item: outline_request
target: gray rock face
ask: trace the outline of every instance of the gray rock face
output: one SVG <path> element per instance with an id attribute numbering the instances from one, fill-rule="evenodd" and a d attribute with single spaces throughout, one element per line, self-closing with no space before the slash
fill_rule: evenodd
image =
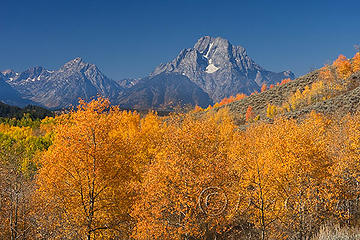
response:
<path id="1" fill-rule="evenodd" d="M 193 48 L 182 50 L 178 56 L 171 62 L 158 66 L 150 76 L 140 79 L 126 79 L 115 81 L 108 78 L 93 64 L 86 63 L 80 58 L 76 58 L 68 62 L 58 70 L 51 71 L 41 67 L 33 67 L 21 73 L 17 73 L 11 70 L 7 70 L 0 73 L 0 100 L 20 106 L 27 102 L 34 103 L 51 108 L 59 108 L 77 105 L 79 98 L 87 100 L 100 96 L 108 97 L 113 104 L 118 104 L 122 107 L 140 109 L 159 108 L 163 109 L 178 105 L 198 105 L 204 107 L 225 97 L 239 93 L 250 93 L 254 91 L 259 91 L 262 84 L 273 84 L 285 78 L 294 78 L 294 74 L 290 71 L 275 73 L 264 69 L 253 61 L 247 54 L 245 49 L 240 46 L 234 46 L 224 39 L 206 36 L 199 39 Z"/>
<path id="2" fill-rule="evenodd" d="M 139 79 L 125 78 L 127 79 L 117 80 L 115 81 L 119 84 L 118 85 L 124 88 L 130 88 L 136 85 L 141 79 Z"/>
<path id="3" fill-rule="evenodd" d="M 205 107 L 212 103 L 210 97 L 198 86 L 187 77 L 176 73 L 169 73 L 159 74 L 155 77 L 148 77 L 141 79 L 126 79 L 118 81 L 114 81 L 106 77 L 95 65 L 83 62 L 82 58 L 77 58 L 68 62 L 58 70 L 54 71 L 49 71 L 42 67 L 33 67 L 21 73 L 16 73 L 10 70 L 6 71 L 6 78 L 3 74 L 4 82 L 10 88 L 20 93 L 19 95 L 40 105 L 55 109 L 71 106 L 77 106 L 79 98 L 87 100 L 100 96 L 109 98 L 112 103 L 119 105 L 124 108 L 139 109 L 167 109 L 179 105 L 197 105 Z"/>
<path id="4" fill-rule="evenodd" d="M 77 105 L 79 98 L 82 98 L 88 100 L 98 95 L 109 98 L 111 100 L 115 99 L 122 92 L 122 88 L 114 81 L 106 77 L 95 65 L 83 62 L 81 58 L 76 58 L 68 62 L 57 71 L 50 71 L 40 67 L 31 68 L 11 79 L 8 78 L 7 82 L 26 98 L 50 108 L 56 108 L 67 107 L 70 105 Z"/>
<path id="5" fill-rule="evenodd" d="M 288 71 L 277 73 L 266 70 L 254 62 L 247 54 L 246 50 L 240 46 L 234 46 L 227 40 L 219 37 L 215 38 L 206 36 L 199 39 L 193 48 L 182 50 L 178 56 L 172 61 L 166 64 L 162 64 L 155 69 L 151 76 L 157 75 L 161 73 L 178 73 L 186 76 L 205 91 L 214 101 L 218 101 L 225 97 L 239 93 L 249 93 L 260 90 L 262 84 L 273 84 L 280 81 L 285 78 L 289 78 L 293 79 L 295 77 L 292 72 Z"/>

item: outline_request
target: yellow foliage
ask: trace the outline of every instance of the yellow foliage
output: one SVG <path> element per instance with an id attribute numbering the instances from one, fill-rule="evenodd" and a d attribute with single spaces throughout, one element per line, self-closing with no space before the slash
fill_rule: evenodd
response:
<path id="1" fill-rule="evenodd" d="M 39 224 L 42 228 L 52 232 L 56 238 L 80 239 L 87 238 L 111 239 L 115 236 L 125 236 L 129 234 L 130 219 L 129 214 L 132 205 L 135 192 L 134 186 L 138 183 L 143 172 L 143 166 L 150 162 L 155 151 L 155 146 L 158 142 L 157 137 L 162 134 L 157 127 L 159 123 L 156 116 L 152 114 L 141 120 L 139 114 L 125 111 L 121 111 L 117 108 L 110 108 L 107 100 L 101 99 L 87 103 L 81 101 L 78 110 L 61 117 L 55 127 L 55 135 L 53 144 L 41 160 L 42 167 L 38 174 L 37 183 L 39 187 L 36 195 L 37 206 L 42 209 L 43 215 L 39 217 Z M 61 222 L 62 228 L 57 227 Z"/>
<path id="2" fill-rule="evenodd" d="M 353 72 L 359 72 L 360 70 L 360 52 L 357 52 L 353 58 L 352 61 L 352 66 Z"/>
<path id="3" fill-rule="evenodd" d="M 57 117 L 44 120 L 42 126 L 47 133 L 53 132 L 53 145 L 40 156 L 39 163 L 41 167 L 36 177 L 36 191 L 31 193 L 32 202 L 25 198 L 31 209 L 31 217 L 33 237 L 41 239 L 177 239 L 192 239 L 223 238 L 222 234 L 233 234 L 233 229 L 246 226 L 256 239 L 290 239 L 297 235 L 309 240 L 325 219 L 343 224 L 358 225 L 360 211 L 356 206 L 360 192 L 360 112 L 336 120 L 313 112 L 300 121 L 282 118 L 277 115 L 328 97 L 328 83 L 325 78 L 293 93 L 281 107 L 268 104 L 266 116 L 275 120 L 268 123 L 259 121 L 259 114 L 255 119 L 251 107 L 248 108 L 248 120 L 256 121 L 240 131 L 233 121 L 227 108 L 206 112 L 200 117 L 195 114 L 172 115 L 163 120 L 153 112 L 141 118 L 137 112 L 121 111 L 102 98 L 88 103 L 81 101 L 78 109 Z M 34 139 L 32 128 L 20 128 L 2 124 L 0 130 L 1 144 L 0 159 L 21 153 L 40 150 L 29 144 L 9 152 L 13 143 Z M 15 179 L 5 179 L 3 173 L 5 165 L 0 165 L 0 193 L 4 194 L 3 187 Z M 1 199 L 0 211 L 8 213 L 11 205 L 8 196 Z M 27 169 L 31 162 L 27 157 L 17 167 Z M 11 221 L 1 215 L 0 220 L 5 223 L 0 229 L 4 229 Z M 235 239 L 244 239 L 244 236 L 231 236 Z M 6 236 L 7 232 L 0 233 L 0 237 Z"/>
<path id="4" fill-rule="evenodd" d="M 274 114 L 270 113 L 275 111 L 275 116 L 279 112 L 283 113 L 297 110 L 301 106 L 306 106 L 319 101 L 324 101 L 332 96 L 328 93 L 331 91 L 339 91 L 343 88 L 337 88 L 337 86 L 333 84 L 329 84 L 325 85 L 324 82 L 326 78 L 324 74 L 323 80 L 319 80 L 313 83 L 309 86 L 305 86 L 304 90 L 300 91 L 299 89 L 294 93 L 289 96 L 287 101 L 283 103 L 281 107 L 271 106 L 271 109 L 270 109 L 268 105 L 267 113 L 268 117 L 274 116 Z M 276 111 L 272 110 L 272 109 L 276 109 Z M 326 72 L 328 71 L 323 71 Z"/>
<path id="5" fill-rule="evenodd" d="M 332 71 L 331 66 L 326 65 L 325 67 L 324 65 L 324 67 L 320 69 L 319 75 L 319 79 L 324 81 L 325 82 L 335 82 L 336 75 L 337 74 Z"/>
<path id="6" fill-rule="evenodd" d="M 266 116 L 269 118 L 274 119 L 278 112 L 278 108 L 274 105 L 268 104 L 266 112 Z"/>
<path id="7" fill-rule="evenodd" d="M 276 229 L 287 229 L 293 233 L 301 232 L 305 235 L 311 235 L 311 228 L 304 228 L 306 222 L 315 224 L 318 219 L 314 219 L 313 216 L 319 203 L 318 199 L 324 194 L 319 184 L 327 180 L 329 176 L 327 171 L 331 162 L 327 153 L 327 141 L 325 132 L 329 122 L 321 116 L 312 114 L 308 120 L 301 124 L 297 124 L 295 120 L 276 120 L 274 124 L 262 123 L 250 126 L 245 133 L 236 138 L 232 148 L 232 155 L 237 161 L 234 167 L 241 179 L 237 186 L 237 191 L 241 197 L 238 211 L 241 216 L 247 216 L 261 231 L 264 237 L 258 239 L 280 239 L 287 234 Z"/>
<path id="8" fill-rule="evenodd" d="M 134 239 L 182 239 L 186 235 L 203 239 L 208 232 L 221 232 L 228 223 L 227 212 L 221 212 L 216 216 L 212 215 L 218 212 L 218 208 L 222 209 L 225 200 L 222 194 L 226 194 L 226 198 L 233 207 L 236 203 L 236 196 L 227 188 L 236 182 L 230 170 L 231 166 L 227 152 L 235 133 L 235 126 L 230 119 L 227 110 L 222 109 L 218 113 L 209 114 L 203 119 L 196 119 L 188 116 L 179 124 L 177 117 L 169 121 L 162 146 L 158 151 L 154 161 L 149 167 L 145 174 L 138 201 L 131 214 L 136 219 L 136 227 L 133 235 Z M 219 199 L 209 199 L 214 206 L 203 205 L 202 209 L 198 206 L 201 197 L 209 189 L 220 191 Z"/>
<path id="9" fill-rule="evenodd" d="M 352 73 L 352 66 L 349 60 L 343 55 L 339 55 L 339 57 L 335 60 L 333 64 L 336 68 L 336 72 L 339 78 L 346 80 Z"/>
<path id="10" fill-rule="evenodd" d="M 205 110 L 200 107 L 201 106 L 196 105 L 193 111 L 195 113 L 200 112 Z"/>

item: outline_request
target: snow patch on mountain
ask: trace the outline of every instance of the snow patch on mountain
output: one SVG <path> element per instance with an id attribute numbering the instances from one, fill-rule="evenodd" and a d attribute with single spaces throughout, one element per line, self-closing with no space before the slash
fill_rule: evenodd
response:
<path id="1" fill-rule="evenodd" d="M 210 43 L 208 50 L 205 56 L 204 56 L 207 60 L 209 56 L 209 54 L 214 43 L 212 43 L 214 42 Z"/>
<path id="2" fill-rule="evenodd" d="M 205 72 L 208 73 L 213 73 L 217 71 L 218 70 L 220 69 L 213 64 L 211 58 L 209 61 L 209 64 L 206 68 Z"/>

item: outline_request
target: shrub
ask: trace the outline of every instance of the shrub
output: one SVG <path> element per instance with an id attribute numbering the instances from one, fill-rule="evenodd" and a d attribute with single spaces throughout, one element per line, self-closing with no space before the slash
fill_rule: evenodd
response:
<path id="1" fill-rule="evenodd" d="M 319 233 L 311 240 L 356 240 L 360 239 L 360 229 L 358 228 L 350 228 L 344 227 L 342 228 L 338 225 L 326 225 L 322 227 L 321 226 Z"/>

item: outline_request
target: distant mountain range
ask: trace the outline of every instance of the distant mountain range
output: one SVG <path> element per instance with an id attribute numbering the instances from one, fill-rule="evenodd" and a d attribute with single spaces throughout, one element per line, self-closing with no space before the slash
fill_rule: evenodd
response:
<path id="1" fill-rule="evenodd" d="M 171 62 L 158 66 L 150 75 L 141 79 L 125 79 L 116 81 L 107 77 L 93 64 L 86 63 L 80 58 L 76 58 L 68 62 L 58 70 L 48 70 L 42 67 L 33 67 L 21 73 L 17 73 L 11 70 L 7 70 L 0 73 L 0 101 L 13 105 L 22 106 L 29 104 L 35 104 L 54 109 L 62 108 L 77 104 L 79 97 L 88 100 L 97 96 L 109 98 L 112 103 L 127 108 L 143 110 L 148 109 L 168 109 L 178 105 L 198 105 L 204 107 L 226 97 L 240 93 L 248 94 L 261 88 L 262 84 L 274 84 L 285 78 L 295 78 L 294 74 L 289 71 L 277 73 L 265 70 L 250 58 L 243 47 L 231 45 L 228 40 L 219 37 L 215 38 L 207 36 L 199 39 L 193 48 L 182 50 L 178 56 Z"/>

